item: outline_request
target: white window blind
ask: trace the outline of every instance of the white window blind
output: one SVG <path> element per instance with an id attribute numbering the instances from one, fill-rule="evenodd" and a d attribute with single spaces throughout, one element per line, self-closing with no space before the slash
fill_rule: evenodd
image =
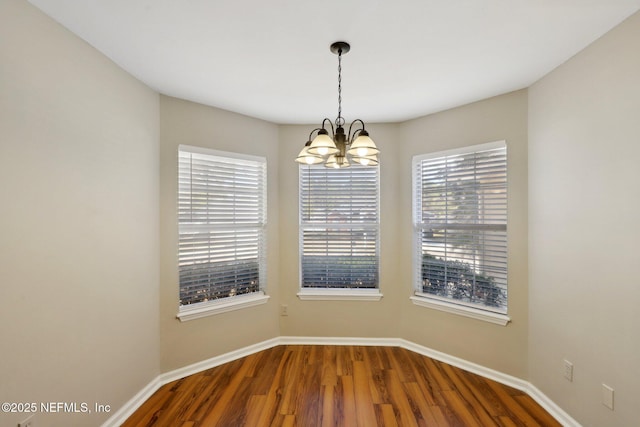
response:
<path id="1" fill-rule="evenodd" d="M 342 169 L 330 169 L 320 165 L 301 165 L 299 170 L 300 208 L 300 232 L 301 284 L 302 288 L 378 288 L 379 245 L 379 167 L 354 166 Z"/>
<path id="2" fill-rule="evenodd" d="M 180 145 L 179 150 L 179 169 L 178 196 L 180 305 L 182 306 L 262 291 L 265 285 L 266 169 L 266 159 Z"/>
<path id="3" fill-rule="evenodd" d="M 416 248 L 415 273 L 417 294 L 499 313 L 506 313 L 507 307 L 507 156 L 506 145 L 503 141 L 470 147 L 463 149 L 414 157 L 413 166 L 414 190 L 414 233 Z"/>

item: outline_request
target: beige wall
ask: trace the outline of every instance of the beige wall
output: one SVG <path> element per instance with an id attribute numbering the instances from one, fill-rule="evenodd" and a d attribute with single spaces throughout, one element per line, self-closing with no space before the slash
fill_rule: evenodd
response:
<path id="1" fill-rule="evenodd" d="M 530 379 L 541 390 L 585 426 L 629 426 L 638 424 L 638 401 L 640 382 L 640 289 L 637 278 L 640 261 L 639 195 L 640 167 L 640 12 L 630 18 L 530 88 L 529 126 L 530 130 L 529 162 L 530 326 Z M 601 404 L 601 383 L 607 384 L 615 389 L 615 411 L 611 411 Z M 563 379 L 563 362 L 565 358 L 574 363 L 574 382 Z"/>
<path id="2" fill-rule="evenodd" d="M 265 340 L 278 336 L 279 241 L 278 214 L 279 209 L 278 184 L 278 127 L 270 123 L 222 110 L 161 95 L 160 102 L 161 119 L 160 190 L 160 254 L 161 258 L 160 283 L 161 366 L 163 373 Z M 267 251 L 267 293 L 271 299 L 265 304 L 181 323 L 177 318 L 179 296 L 177 259 L 177 153 L 179 144 L 184 144 L 227 151 L 267 157 L 268 200 Z"/>
<path id="3" fill-rule="evenodd" d="M 101 54 L 22 0 L 1 0 L 0 5 L 0 402 L 80 402 L 109 404 L 116 410 L 159 374 L 158 277 L 158 162 L 159 96 L 120 69 Z M 109 414 L 36 414 L 37 427 L 99 425 Z M 0 426 L 17 425 L 26 415 L 0 413 Z"/>
<path id="4" fill-rule="evenodd" d="M 403 123 L 400 127 L 401 132 L 396 145 L 401 152 L 397 169 L 400 198 L 397 213 L 401 225 L 399 251 L 396 260 L 399 264 L 399 292 L 403 295 L 398 311 L 401 336 L 411 341 L 497 370 L 521 378 L 527 378 L 527 333 L 528 329 L 527 290 L 527 93 L 525 89 Z M 412 223 L 411 160 L 414 155 L 473 145 L 506 139 L 508 161 L 508 314 L 512 321 L 506 327 L 413 305 L 409 299 L 412 289 Z"/>

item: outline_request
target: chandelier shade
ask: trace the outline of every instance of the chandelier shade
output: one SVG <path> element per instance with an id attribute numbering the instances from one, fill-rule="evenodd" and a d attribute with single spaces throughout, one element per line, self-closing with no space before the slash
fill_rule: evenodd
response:
<path id="1" fill-rule="evenodd" d="M 331 52 L 338 55 L 338 115 L 333 124 L 328 118 L 323 119 L 321 127 L 313 130 L 310 134 L 307 142 L 294 161 L 299 163 L 310 165 L 322 163 L 329 168 L 345 168 L 351 166 L 351 162 L 364 166 L 377 166 L 379 162 L 378 156 L 380 152 L 366 130 L 364 122 L 358 118 L 350 124 L 348 134 L 344 131 L 345 120 L 341 114 L 341 88 L 342 55 L 350 51 L 350 46 L 347 42 L 334 42 L 330 47 Z M 331 135 L 328 131 L 330 126 Z M 312 139 L 315 132 L 316 136 Z"/>
<path id="2" fill-rule="evenodd" d="M 346 152 L 353 156 L 362 157 L 373 156 L 379 153 L 379 151 L 373 141 L 369 136 L 367 132 L 363 130 L 351 145 L 350 149 Z"/>
<path id="3" fill-rule="evenodd" d="M 309 165 L 321 163 L 324 161 L 323 157 L 309 153 L 308 150 L 309 146 L 305 144 L 305 147 L 301 150 L 296 159 L 296 162 Z"/>
<path id="4" fill-rule="evenodd" d="M 310 154 L 323 156 L 330 155 L 337 153 L 340 151 L 337 147 L 333 139 L 329 136 L 327 131 L 324 129 L 318 130 L 318 135 L 314 138 L 308 150 Z"/>

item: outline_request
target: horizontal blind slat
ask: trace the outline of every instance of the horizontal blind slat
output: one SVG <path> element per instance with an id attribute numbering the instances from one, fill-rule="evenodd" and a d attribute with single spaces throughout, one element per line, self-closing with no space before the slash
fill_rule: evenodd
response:
<path id="1" fill-rule="evenodd" d="M 264 257 L 266 214 L 266 161 L 240 159 L 180 151 L 178 169 L 178 214 L 179 230 L 178 253 L 180 288 L 180 305 L 186 305 L 258 291 L 264 288 Z"/>

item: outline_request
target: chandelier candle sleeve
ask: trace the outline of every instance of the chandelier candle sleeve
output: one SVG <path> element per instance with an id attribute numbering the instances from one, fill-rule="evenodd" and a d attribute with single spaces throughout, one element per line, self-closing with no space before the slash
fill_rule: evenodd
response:
<path id="1" fill-rule="evenodd" d="M 333 124 L 329 118 L 323 119 L 321 127 L 313 130 L 310 134 L 308 140 L 295 161 L 302 164 L 312 165 L 322 163 L 329 168 L 345 168 L 351 166 L 352 162 L 364 166 L 375 166 L 379 164 L 378 155 L 379 151 L 365 128 L 365 123 L 359 119 L 353 120 L 346 135 L 344 129 L 345 121 L 341 114 L 341 72 L 342 68 L 341 63 L 342 55 L 350 51 L 350 44 L 340 41 L 333 43 L 330 47 L 331 52 L 338 55 L 338 115 Z M 329 126 L 332 131 L 329 135 Z M 315 133 L 315 138 L 311 139 Z"/>

